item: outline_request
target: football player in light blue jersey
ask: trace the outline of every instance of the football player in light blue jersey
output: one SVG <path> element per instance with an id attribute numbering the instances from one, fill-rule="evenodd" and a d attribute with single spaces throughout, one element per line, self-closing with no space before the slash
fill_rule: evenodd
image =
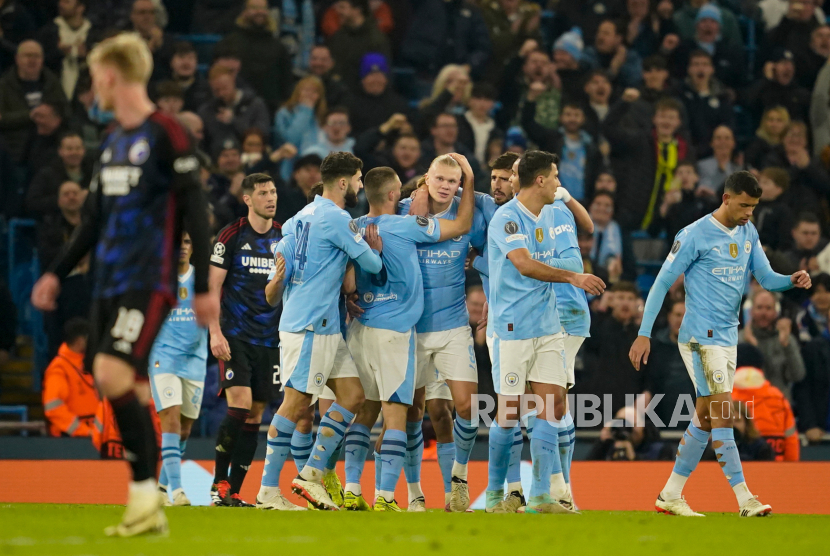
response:
<path id="1" fill-rule="evenodd" d="M 181 482 L 181 459 L 194 421 L 198 418 L 203 396 L 207 355 L 207 330 L 197 325 L 192 306 L 194 287 L 193 267 L 190 263 L 192 243 L 188 234 L 184 232 L 181 245 L 178 272 L 178 304 L 171 312 L 155 341 L 150 354 L 149 374 L 152 393 L 161 424 L 162 438 L 161 449 L 162 467 L 159 479 L 159 488 L 168 502 L 168 490 L 174 506 L 190 506 Z"/>
<path id="2" fill-rule="evenodd" d="M 362 162 L 351 153 L 335 152 L 326 157 L 321 166 L 323 193 L 283 225 L 283 235 L 294 239 L 278 243 L 274 277 L 266 287 L 266 299 L 270 301 L 282 295 L 283 309 L 279 327 L 281 346 L 281 373 L 285 397 L 272 421 L 268 434 L 268 447 L 260 490 L 257 499 L 259 508 L 278 509 L 285 504 L 279 489 L 279 475 L 290 450 L 291 438 L 298 422 L 327 384 L 334 392 L 337 399 L 321 419 L 318 434 L 311 453 L 334 454 L 356 412 L 364 402 L 364 395 L 356 369 L 340 332 L 339 296 L 348 260 L 353 259 L 367 272 L 376 274 L 382 271 L 381 246 L 375 226 L 368 227 L 365 241 L 343 207 L 356 205 L 358 192 L 361 186 Z M 302 496 L 318 509 L 338 510 L 322 483 L 329 458 L 312 455 L 292 484 L 292 491 Z"/>
<path id="3" fill-rule="evenodd" d="M 348 510 L 367 510 L 369 505 L 361 497 L 360 478 L 369 448 L 369 432 L 382 408 L 385 428 L 379 452 L 381 463 L 380 483 L 374 507 L 374 511 L 401 511 L 394 499 L 394 489 L 407 456 L 407 412 L 413 401 L 416 376 L 416 325 L 422 317 L 425 303 L 424 284 L 417 250 L 425 246 L 466 234 L 469 230 L 474 210 L 472 190 L 466 197 L 456 219 L 437 219 L 418 215 L 398 216 L 396 211 L 400 197 L 401 182 L 392 168 L 382 167 L 370 170 L 365 179 L 366 196 L 370 206 L 369 214 L 355 220 L 359 230 L 375 223 L 382 241 L 384 268 L 380 275 L 373 276 L 356 267 L 357 307 L 353 307 L 354 319 L 348 327 L 348 348 L 354 358 L 366 396 L 366 401 L 348 431 L 345 444 L 347 480 L 344 507 Z M 418 477 L 417 484 L 419 496 L 409 501 L 409 511 L 426 511 Z M 467 179 L 473 179 L 471 169 Z M 452 154 L 464 161 L 463 156 Z"/>
<path id="4" fill-rule="evenodd" d="M 748 274 L 752 273 L 761 286 L 771 291 L 784 291 L 795 287 L 807 289 L 811 286 L 810 276 L 803 270 L 788 276 L 774 273 L 759 241 L 758 232 L 750 220 L 762 194 L 757 180 L 750 172 L 740 171 L 726 179 L 722 205 L 715 212 L 700 219 L 679 232 L 648 296 L 638 337 L 630 350 L 630 359 L 636 369 L 648 361 L 652 327 L 668 290 L 681 274 L 685 274 L 686 304 L 687 310 L 679 332 L 678 347 L 696 390 L 696 414 L 680 443 L 673 472 L 655 504 L 658 512 L 686 516 L 701 516 L 690 508 L 681 494 L 686 481 L 698 463 L 711 435 L 712 444 L 722 469 L 737 498 L 741 517 L 770 515 L 772 509 L 753 496 L 746 485 L 732 427 L 731 396 L 736 360 L 740 303 L 747 287 Z"/>
<path id="5" fill-rule="evenodd" d="M 567 380 L 563 335 L 551 282 L 567 282 L 594 294 L 602 293 L 606 285 L 597 277 L 562 269 L 574 264 L 572 260 L 556 258 L 556 240 L 553 204 L 558 183 L 557 155 L 540 151 L 530 151 L 521 158 L 518 168 L 520 192 L 496 212 L 488 230 L 489 270 L 491 286 L 488 319 L 488 346 L 493 364 L 493 383 L 499 398 L 497 420 L 490 432 L 489 480 L 486 495 L 487 511 L 495 513 L 508 512 L 504 507 L 504 484 L 515 429 L 519 398 L 529 384 L 532 392 L 543 401 L 531 440 L 531 451 L 534 473 L 526 513 L 573 513 L 550 497 L 551 487 L 556 493 L 565 489 L 559 454 L 559 421 L 564 417 Z"/>
<path id="6" fill-rule="evenodd" d="M 437 436 L 440 465 L 445 483 L 445 508 L 449 511 L 464 512 L 468 509 L 467 465 L 478 432 L 471 422 L 471 399 L 478 390 L 478 376 L 465 293 L 465 263 L 471 244 L 482 251 L 486 240 L 486 225 L 481 213 L 475 209 L 470 231 L 450 237 L 435 245 L 418 245 L 418 257 L 424 281 L 424 312 L 417 325 L 418 347 L 418 373 L 416 402 L 410 412 L 407 423 L 412 464 L 408 462 L 405 468 L 408 479 L 410 504 L 424 498 L 419 483 L 412 476 L 419 476 L 421 458 L 414 453 L 415 447 L 419 445 L 424 403 L 429 413 Z M 398 210 L 404 213 L 435 216 L 451 221 L 458 217 L 461 200 L 455 195 L 464 177 L 465 194 L 473 196 L 472 181 L 467 174 L 466 159 L 451 154 L 435 158 L 424 178 L 424 186 L 418 189 L 413 199 L 405 199 Z M 456 419 L 452 420 L 452 404 L 456 405 Z"/>

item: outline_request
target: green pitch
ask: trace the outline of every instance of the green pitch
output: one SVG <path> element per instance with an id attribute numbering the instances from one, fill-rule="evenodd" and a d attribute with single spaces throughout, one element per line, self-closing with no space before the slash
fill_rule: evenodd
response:
<path id="1" fill-rule="evenodd" d="M 501 554 L 508 556 L 541 555 L 583 556 L 587 554 L 649 556 L 653 554 L 734 554 L 749 555 L 768 554 L 811 555 L 826 552 L 830 516 L 801 516 L 779 515 L 766 518 L 742 519 L 733 514 L 711 514 L 705 518 L 679 518 L 641 512 L 586 512 L 578 516 L 447 514 L 437 511 L 424 514 L 395 514 L 306 512 L 298 513 L 260 511 L 253 509 L 217 508 L 167 508 L 171 531 L 168 538 L 143 537 L 128 539 L 113 539 L 103 536 L 103 527 L 117 523 L 124 508 L 113 506 L 0 504 L 0 555 L 177 555 L 244 555 L 271 554 L 307 556 L 320 554 L 334 556 L 357 554 L 395 556 L 414 554 L 490 555 Z"/>

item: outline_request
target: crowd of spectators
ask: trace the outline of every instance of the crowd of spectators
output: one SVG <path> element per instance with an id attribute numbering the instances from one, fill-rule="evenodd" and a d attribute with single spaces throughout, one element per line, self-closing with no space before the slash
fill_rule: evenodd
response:
<path id="1" fill-rule="evenodd" d="M 84 56 L 98 40 L 126 30 L 141 34 L 152 51 L 155 67 L 149 89 L 160 110 L 179 117 L 197 141 L 204 188 L 211 203 L 215 230 L 246 213 L 239 182 L 247 172 L 272 174 L 280 196 L 277 220 L 284 221 L 302 207 L 319 174 L 320 160 L 334 150 L 354 151 L 370 167 L 390 165 L 405 183 L 420 175 L 434 156 L 457 151 L 469 157 L 479 191 L 490 191 L 489 162 L 501 152 L 540 148 L 559 153 L 562 184 L 589 209 L 596 231 L 579 237 L 586 270 L 602 276 L 615 286 L 593 303 L 592 337 L 579 356 L 577 392 L 613 393 L 613 412 L 624 410 L 623 394 L 665 394 L 664 404 L 690 391 L 676 348 L 677 330 L 684 309 L 682 283 L 672 289 L 654 345 L 656 356 L 645 373 L 636 373 L 626 358 L 642 309 L 643 242 L 649 242 L 651 259 L 660 260 L 677 231 L 717 207 L 725 177 L 744 168 L 758 174 L 764 194 L 753 219 L 775 270 L 787 274 L 802 268 L 813 273 L 814 290 L 777 296 L 748 291 L 741 339 L 763 353 L 763 374 L 794 408 L 800 430 L 816 441 L 827 430 L 830 389 L 830 250 L 826 249 L 830 211 L 830 31 L 818 0 L 0 0 L 0 217 L 29 217 L 38 221 L 38 256 L 45 265 L 70 237 L 92 177 L 97 145 L 113 117 L 97 107 Z M 52 355 L 59 350 L 64 323 L 84 312 L 87 262 L 76 268 L 76 283 L 64 287 L 62 310 L 45 318 Z M 216 43 L 186 40 L 207 33 L 221 36 Z M 483 342 L 475 342 L 480 365 L 487 365 Z M 366 210 L 365 200 L 353 210 L 355 217 Z M 480 304 L 480 291 L 472 289 L 470 297 Z"/>

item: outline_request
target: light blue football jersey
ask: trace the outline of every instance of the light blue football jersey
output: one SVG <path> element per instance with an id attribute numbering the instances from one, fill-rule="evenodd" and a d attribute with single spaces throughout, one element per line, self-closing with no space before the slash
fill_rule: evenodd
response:
<path id="1" fill-rule="evenodd" d="M 424 292 L 424 308 L 422 316 L 416 326 L 416 332 L 423 333 L 450 330 L 469 325 L 469 316 L 466 306 L 466 286 L 465 261 L 471 244 L 481 251 L 486 243 L 486 227 L 483 215 L 475 209 L 471 229 L 469 233 L 438 243 L 425 243 L 418 245 L 418 258 L 423 276 Z M 432 216 L 436 218 L 451 220 L 456 220 L 460 200 L 457 196 L 445 211 Z M 399 205 L 399 214 L 406 214 L 409 210 L 411 199 L 403 199 Z"/>
<path id="2" fill-rule="evenodd" d="M 198 326 L 192 306 L 194 291 L 194 267 L 190 266 L 189 270 L 178 278 L 178 304 L 172 310 L 157 336 L 150 354 L 149 373 L 153 375 L 161 370 L 173 373 L 181 378 L 199 381 L 204 381 L 206 372 L 208 334 L 207 330 Z M 156 363 L 162 361 L 176 361 L 173 365 L 160 365 L 156 368 Z"/>
<path id="3" fill-rule="evenodd" d="M 551 261 L 555 259 L 556 245 L 554 212 L 552 206 L 545 206 L 537 218 L 516 197 L 499 209 L 493 217 L 488 230 L 490 292 L 488 318 L 488 333 L 505 340 L 518 340 L 535 338 L 556 334 L 562 331 L 556 304 L 556 296 L 551 283 L 545 282 L 522 276 L 506 256 L 516 249 L 526 248 L 533 259 L 552 266 Z"/>
<path id="4" fill-rule="evenodd" d="M 291 332 L 312 331 L 319 335 L 339 334 L 340 330 L 339 295 L 348 260 L 357 258 L 370 249 L 349 214 L 330 200 L 319 196 L 284 224 L 282 230 L 285 237 L 276 247 L 276 251 L 283 254 L 286 261 L 286 285 L 283 295 L 283 309 L 279 327 L 280 331 Z"/>
<path id="5" fill-rule="evenodd" d="M 589 337 L 591 320 L 585 291 L 567 283 L 553 283 L 553 290 L 556 296 L 556 303 L 561 325 L 567 333 L 574 336 Z M 581 265 L 582 258 L 578 243 L 576 223 L 573 214 L 563 201 L 557 200 L 552 204 L 554 216 L 556 243 L 556 249 L 555 258 L 574 258 L 579 260 Z"/>
<path id="6" fill-rule="evenodd" d="M 424 290 L 421 268 L 419 264 L 416 244 L 435 243 L 440 237 L 440 228 L 437 219 L 414 216 L 381 215 L 376 217 L 362 216 L 355 220 L 362 235 L 369 224 L 376 224 L 383 243 L 382 257 L 384 269 L 377 275 L 370 274 L 355 266 L 357 289 L 359 295 L 358 304 L 365 312 L 357 318 L 365 326 L 404 333 L 410 331 L 420 319 L 424 309 Z"/>
<path id="7" fill-rule="evenodd" d="M 747 287 L 748 274 L 752 271 L 755 275 L 771 273 L 770 264 L 759 241 L 757 230 L 752 223 L 729 229 L 715 219 L 713 215 L 707 215 L 683 229 L 678 233 L 661 270 L 673 276 L 685 274 L 686 312 L 680 329 L 678 341 L 686 344 L 693 340 L 702 345 L 735 346 L 738 341 L 739 310 L 742 297 Z M 644 319 L 639 334 L 649 336 L 654 319 Z"/>

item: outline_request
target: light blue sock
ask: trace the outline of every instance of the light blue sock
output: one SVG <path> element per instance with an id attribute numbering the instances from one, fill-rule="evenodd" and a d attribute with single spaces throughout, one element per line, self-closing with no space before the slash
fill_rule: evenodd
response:
<path id="1" fill-rule="evenodd" d="M 370 429 L 364 425 L 355 423 L 351 425 L 347 431 L 345 438 L 345 459 L 346 483 L 360 484 L 361 479 L 367 455 L 370 448 Z"/>
<path id="2" fill-rule="evenodd" d="M 528 439 L 532 439 L 532 435 L 537 419 L 537 415 L 534 411 L 533 413 L 527 414 L 525 418 L 525 423 Z"/>
<path id="3" fill-rule="evenodd" d="M 512 430 L 513 438 L 510 453 L 510 458 L 507 471 L 506 479 L 508 483 L 521 483 L 521 458 L 523 446 L 523 436 L 521 430 L 521 426 L 517 424 Z"/>
<path id="4" fill-rule="evenodd" d="M 559 438 L 558 431 L 558 424 L 540 418 L 536 420 L 531 441 L 531 451 L 533 471 L 530 497 L 535 498 L 542 496 L 549 496 L 550 490 L 550 475 L 556 473 L 561 473 L 561 463 L 559 458 L 558 443 Z"/>
<path id="5" fill-rule="evenodd" d="M 162 487 L 167 491 L 169 490 L 169 481 L 167 475 L 166 469 L 163 464 L 159 475 L 158 484 Z"/>
<path id="6" fill-rule="evenodd" d="M 404 471 L 407 483 L 411 484 L 420 482 L 424 445 L 422 430 L 422 420 L 415 422 L 406 422 L 406 428 L 407 442 L 405 459 L 404 464 Z"/>
<path id="7" fill-rule="evenodd" d="M 463 418 L 457 415 L 454 422 L 453 436 L 456 449 L 455 454 L 455 461 L 463 466 L 467 464 L 477 436 L 477 428 L 473 427 L 471 421 Z"/>
<path id="8" fill-rule="evenodd" d="M 375 491 L 380 490 L 381 479 L 382 469 L 382 460 L 379 452 L 375 451 L 374 450 L 373 454 L 375 462 Z"/>
<path id="9" fill-rule="evenodd" d="M 709 433 L 698 428 L 694 425 L 690 423 L 678 448 L 678 452 L 673 470 L 677 474 L 688 478 L 698 464 L 707 446 L 709 437 Z M 730 433 L 733 431 L 728 429 Z"/>
<path id="10" fill-rule="evenodd" d="M 185 440 L 181 440 L 179 445 L 182 458 L 182 460 L 186 449 L 187 442 L 186 438 Z"/>
<path id="11" fill-rule="evenodd" d="M 488 485 L 487 490 L 496 492 L 503 491 L 510 457 L 510 452 L 513 441 L 513 428 L 502 428 L 494 423 L 490 428 L 489 435 Z"/>
<path id="12" fill-rule="evenodd" d="M 733 487 L 745 481 L 739 454 L 734 438 L 734 430 L 729 426 L 728 428 L 714 428 L 712 431 L 712 441 L 714 450 L 721 468 L 731 487 Z"/>
<path id="13" fill-rule="evenodd" d="M 568 432 L 569 426 L 566 419 L 567 415 L 559 422 L 558 431 L 558 440 L 559 444 L 558 451 L 561 469 L 565 483 L 570 483 L 569 467 L 568 460 L 570 452 L 570 436 Z"/>
<path id="14" fill-rule="evenodd" d="M 406 439 L 406 432 L 401 430 L 387 429 L 385 432 L 381 447 L 380 456 L 382 463 L 382 467 L 380 485 L 380 492 L 385 493 L 388 501 L 389 492 L 394 495 L 395 488 L 402 471 L 407 444 Z"/>
<path id="15" fill-rule="evenodd" d="M 261 485 L 265 487 L 278 487 L 281 472 L 285 462 L 290 452 L 291 440 L 297 424 L 285 418 L 275 414 L 272 420 L 271 425 L 275 427 L 278 435 L 272 438 L 267 436 L 267 446 Z"/>
<path id="16" fill-rule="evenodd" d="M 456 450 L 454 443 L 437 443 L 437 457 L 443 480 L 445 493 L 451 492 L 452 469 Z"/>
<path id="17" fill-rule="evenodd" d="M 336 450 L 348 427 L 355 415 L 335 402 L 321 419 L 318 429 L 317 437 L 312 450 L 312 454 L 306 465 L 311 468 L 322 472 L 326 465 L 332 453 Z M 331 417 L 333 413 L 340 413 L 342 420 L 336 420 Z M 323 431 L 331 431 L 332 434 L 327 434 Z"/>
<path id="18" fill-rule="evenodd" d="M 298 473 L 301 471 L 306 464 L 311 452 L 314 443 L 312 434 L 311 432 L 303 433 L 295 429 L 292 436 L 290 449 L 292 458 L 294 460 Z"/>
<path id="19" fill-rule="evenodd" d="M 171 493 L 182 487 L 181 478 L 181 462 L 180 435 L 175 433 L 162 433 L 161 453 L 163 468 L 166 474 L 168 489 Z"/>

